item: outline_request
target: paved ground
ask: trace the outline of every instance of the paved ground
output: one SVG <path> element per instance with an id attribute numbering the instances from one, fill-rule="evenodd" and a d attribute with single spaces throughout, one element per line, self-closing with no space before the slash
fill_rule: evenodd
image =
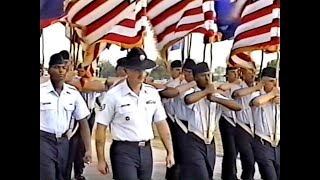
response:
<path id="1" fill-rule="evenodd" d="M 153 180 L 164 180 L 165 172 L 165 165 L 164 161 L 166 154 L 166 153 L 161 142 L 157 137 L 156 139 L 152 141 L 153 152 L 154 162 L 153 176 Z M 101 175 L 96 169 L 96 163 L 97 161 L 96 157 L 94 141 L 92 141 L 93 147 L 93 163 L 87 166 L 85 170 L 85 176 L 86 176 L 88 180 L 112 180 L 112 174 L 110 174 L 106 176 Z M 214 172 L 214 179 L 216 180 L 220 179 L 221 174 L 222 148 L 220 139 L 220 135 L 217 133 L 216 137 L 217 153 L 217 158 Z M 237 162 L 238 176 L 239 177 L 240 177 L 241 171 L 241 167 L 239 159 Z M 106 151 L 107 149 L 106 155 L 109 155 L 109 148 L 111 141 L 110 141 L 106 143 Z M 256 166 L 256 171 L 255 178 L 258 179 L 260 178 L 257 167 Z M 107 139 L 111 139 L 109 136 Z M 109 165 L 110 167 L 110 163 L 109 161 Z"/>

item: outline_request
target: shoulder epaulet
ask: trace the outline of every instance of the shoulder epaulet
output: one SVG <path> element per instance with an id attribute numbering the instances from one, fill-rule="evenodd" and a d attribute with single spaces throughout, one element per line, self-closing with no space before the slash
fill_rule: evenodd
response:
<path id="1" fill-rule="evenodd" d="M 145 84 L 145 87 L 149 88 L 156 89 L 154 86 L 147 84 Z"/>
<path id="2" fill-rule="evenodd" d="M 77 88 L 71 85 L 67 84 L 65 84 L 68 89 L 72 89 L 73 90 L 78 91 Z"/>
<path id="3" fill-rule="evenodd" d="M 40 87 L 44 87 L 48 86 L 48 85 L 50 81 L 46 81 L 41 83 L 40 82 Z"/>
<path id="4" fill-rule="evenodd" d="M 45 87 L 46 85 L 46 83 L 42 83 L 41 82 L 40 87 Z"/>

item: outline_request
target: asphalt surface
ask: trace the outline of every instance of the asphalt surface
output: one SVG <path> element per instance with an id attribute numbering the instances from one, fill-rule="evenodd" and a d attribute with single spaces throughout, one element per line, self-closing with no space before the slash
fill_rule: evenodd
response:
<path id="1" fill-rule="evenodd" d="M 152 142 L 153 156 L 154 160 L 153 171 L 153 180 L 164 180 L 166 168 L 165 169 L 165 164 L 164 160 L 165 160 L 166 153 L 161 143 L 161 142 L 157 139 Z M 85 171 L 84 175 L 87 179 L 88 180 L 112 180 L 112 171 L 110 174 L 106 175 L 101 175 L 97 170 L 97 160 L 95 150 L 94 141 L 92 141 L 93 153 L 93 163 L 89 164 L 85 169 Z M 218 154 L 214 171 L 214 178 L 215 180 L 219 180 L 221 175 L 221 166 L 222 156 L 221 151 L 222 153 L 221 146 L 218 140 L 217 149 L 217 154 Z M 237 161 L 238 177 L 240 177 L 241 171 L 241 166 L 239 158 Z M 109 155 L 109 147 L 111 143 L 112 142 L 107 142 L 106 145 L 106 155 Z M 260 179 L 260 176 L 256 165 L 256 170 L 255 179 Z M 109 161 L 109 166 L 111 170 L 111 166 Z M 105 158 L 109 159 L 109 156 Z"/>

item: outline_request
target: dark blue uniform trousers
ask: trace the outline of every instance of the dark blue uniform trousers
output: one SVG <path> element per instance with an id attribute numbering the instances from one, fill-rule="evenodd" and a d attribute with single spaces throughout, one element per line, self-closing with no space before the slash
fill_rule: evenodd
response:
<path id="1" fill-rule="evenodd" d="M 223 147 L 223 151 L 222 168 L 221 179 L 226 180 L 237 180 L 237 171 L 236 162 L 238 151 L 236 145 L 236 139 L 235 141 L 236 135 L 236 128 L 229 123 L 222 115 L 219 121 L 219 126 L 222 143 Z"/>
<path id="2" fill-rule="evenodd" d="M 241 179 L 246 180 L 252 180 L 254 179 L 255 167 L 255 161 L 254 157 L 253 148 L 254 139 L 252 135 L 251 135 L 240 126 L 237 123 L 236 128 L 236 145 L 238 149 L 240 154 L 240 158 L 242 167 L 242 170 Z"/>
<path id="3" fill-rule="evenodd" d="M 84 143 L 81 136 L 80 129 L 80 127 L 75 134 L 70 140 L 69 156 L 68 159 L 66 173 L 67 176 L 66 176 L 68 180 L 71 179 L 72 167 L 74 168 L 74 173 L 75 177 L 80 176 L 83 174 L 83 169 L 84 171 L 85 165 L 83 159 L 83 158 L 85 154 L 85 148 Z M 88 123 L 90 132 L 91 134 L 95 121 L 95 111 L 92 111 L 92 112 L 88 120 Z"/>
<path id="4" fill-rule="evenodd" d="M 153 167 L 153 160 L 150 142 L 151 141 L 145 142 L 145 146 L 139 146 L 139 142 L 117 141 L 113 141 L 110 148 L 110 155 L 113 177 L 116 180 L 151 180 Z"/>
<path id="5" fill-rule="evenodd" d="M 180 163 L 178 145 L 179 141 L 177 133 L 183 133 L 182 130 L 176 129 L 179 128 L 168 116 L 167 121 L 171 133 L 172 143 L 174 152 L 175 166 L 174 164 L 171 168 L 167 168 L 166 171 L 166 173 L 165 178 L 168 180 L 179 180 Z"/>
<path id="6" fill-rule="evenodd" d="M 40 180 L 66 180 L 65 177 L 66 176 L 65 172 L 67 164 L 69 146 L 69 142 L 66 136 L 64 135 L 60 138 L 56 138 L 54 134 L 49 133 L 42 131 L 40 131 Z"/>
<path id="7" fill-rule="evenodd" d="M 214 138 L 211 143 L 212 144 L 205 144 L 205 142 L 193 133 L 189 132 L 187 134 L 187 138 L 188 142 L 184 144 L 184 152 L 183 152 L 181 161 L 182 161 L 180 172 L 180 180 L 212 180 L 213 176 L 215 162 L 216 156 L 215 145 Z"/>
<path id="8" fill-rule="evenodd" d="M 262 180 L 280 180 L 280 142 L 277 147 L 273 147 L 269 142 L 262 139 L 258 136 L 255 137 L 254 146 L 254 153 L 256 161 L 257 161 Z"/>

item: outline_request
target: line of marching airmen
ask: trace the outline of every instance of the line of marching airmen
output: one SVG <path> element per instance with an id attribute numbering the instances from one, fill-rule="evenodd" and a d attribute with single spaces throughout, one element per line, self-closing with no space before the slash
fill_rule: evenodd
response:
<path id="1" fill-rule="evenodd" d="M 139 48 L 133 48 L 125 57 L 118 60 L 116 70 L 118 79 L 108 80 L 104 84 L 81 78 L 85 73 L 81 63 L 77 68 L 77 72 L 72 70 L 69 58 L 68 52 L 64 51 L 51 56 L 48 71 L 50 77 L 42 77 L 43 70 L 40 64 L 40 180 L 70 180 L 73 167 L 75 180 L 86 180 L 82 174 L 85 163 L 90 163 L 92 159 L 91 142 L 91 135 L 93 124 L 97 123 L 95 138 L 98 162 L 97 169 L 101 174 L 108 174 L 111 170 L 107 164 L 105 152 L 106 130 L 110 129 L 112 140 L 110 151 L 110 156 L 113 179 L 118 180 L 151 180 L 153 169 L 153 159 L 150 142 L 154 138 L 153 125 L 154 123 L 167 152 L 166 161 L 167 170 L 165 180 L 209 180 L 213 178 L 216 155 L 214 131 L 219 127 L 223 146 L 223 155 L 221 179 L 226 180 L 238 180 L 236 160 L 239 153 L 242 170 L 241 180 L 254 180 L 255 165 L 257 161 L 262 180 L 280 180 L 280 93 L 276 76 L 276 69 L 269 67 L 263 69 L 260 80 L 256 82 L 255 69 L 240 69 L 227 67 L 226 76 L 228 83 L 215 87 L 210 80 L 210 70 L 207 64 L 203 62 L 197 64 L 191 59 L 186 59 L 183 64 L 178 59 L 171 63 L 171 79 L 165 84 L 156 84 L 149 78 L 146 70 L 154 68 L 156 64 L 146 56 L 145 52 Z"/>

